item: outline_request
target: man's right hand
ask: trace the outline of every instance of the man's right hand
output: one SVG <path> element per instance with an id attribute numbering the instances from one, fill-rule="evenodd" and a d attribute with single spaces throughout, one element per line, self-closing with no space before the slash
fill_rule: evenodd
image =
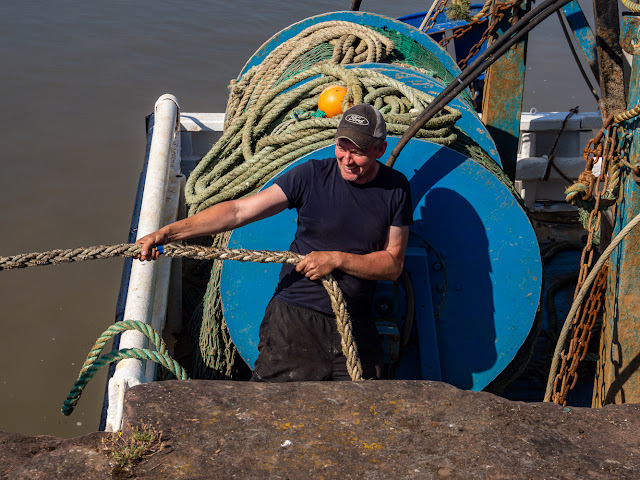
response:
<path id="1" fill-rule="evenodd" d="M 144 261 L 156 260 L 159 258 L 160 254 L 155 247 L 169 243 L 168 234 L 163 231 L 165 229 L 161 229 L 157 231 L 140 238 L 134 243 L 141 245 L 141 251 L 139 260 Z"/>

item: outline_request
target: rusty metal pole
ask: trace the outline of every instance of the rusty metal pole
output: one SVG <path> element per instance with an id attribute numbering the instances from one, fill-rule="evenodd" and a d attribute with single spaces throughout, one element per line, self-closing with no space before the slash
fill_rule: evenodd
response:
<path id="1" fill-rule="evenodd" d="M 612 403 L 636 403 L 640 401 L 640 230 L 633 230 L 623 241 L 612 255 L 603 320 L 603 324 L 592 406 L 599 407 Z M 636 15 L 625 15 L 621 42 L 625 50 L 633 56 L 633 62 L 629 92 L 629 105 L 636 105 L 640 100 L 640 18 Z M 631 176 L 629 168 L 624 167 L 621 189 L 615 214 L 615 235 L 635 216 L 640 213 L 640 187 Z M 628 160 L 633 165 L 640 164 L 640 128 L 636 127 Z"/>
<path id="2" fill-rule="evenodd" d="M 594 0 L 594 7 L 596 46 L 599 74 L 599 81 L 601 89 L 601 99 L 600 106 L 603 119 L 607 118 L 610 114 L 616 114 L 626 110 L 622 51 L 619 41 L 620 31 L 618 2 L 609 0 Z"/>
<path id="3" fill-rule="evenodd" d="M 520 129 L 520 113 L 522 109 L 522 103 L 525 75 L 527 43 L 527 35 L 521 41 L 512 46 L 510 50 L 493 64 L 486 72 L 482 110 L 483 120 L 496 144 L 502 161 L 504 173 L 513 181 L 516 173 L 517 154 Z M 529 8 L 530 2 L 526 1 L 524 10 L 515 7 L 511 23 L 515 23 Z M 505 19 L 499 27 L 498 33 L 501 34 L 510 26 Z"/>

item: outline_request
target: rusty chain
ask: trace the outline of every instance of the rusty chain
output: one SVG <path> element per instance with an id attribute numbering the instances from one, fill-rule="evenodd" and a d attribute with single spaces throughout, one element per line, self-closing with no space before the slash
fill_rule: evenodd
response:
<path id="1" fill-rule="evenodd" d="M 428 32 L 435 24 L 437 18 L 440 13 L 444 12 L 444 11 L 449 0 L 440 0 L 440 1 L 432 13 L 430 17 L 422 30 L 424 32 Z"/>
<path id="2" fill-rule="evenodd" d="M 561 365 L 554 381 L 552 399 L 555 404 L 565 405 L 568 392 L 575 387 L 578 377 L 578 368 L 587 353 L 594 325 L 603 308 L 602 300 L 607 287 L 608 261 L 598 274 L 592 288 L 588 299 L 581 310 L 577 313 L 572 326 L 573 334 L 568 346 L 561 352 Z"/>
<path id="3" fill-rule="evenodd" d="M 452 35 L 442 38 L 439 43 L 444 49 L 451 40 L 463 37 L 468 31 L 476 25 L 482 24 L 491 20 L 479 41 L 471 47 L 466 57 L 458 61 L 459 68 L 464 69 L 471 58 L 473 58 L 480 50 L 482 46 L 487 40 L 489 36 L 494 35 L 498 25 L 504 18 L 508 10 L 521 3 L 522 0 L 512 0 L 508 2 L 496 2 L 488 12 L 472 20 L 465 25 L 454 29 Z"/>
<path id="4" fill-rule="evenodd" d="M 615 177 L 614 173 L 620 161 L 620 145 L 624 142 L 617 142 L 617 127 L 609 128 L 612 122 L 611 116 L 596 136 L 588 142 L 584 150 L 586 169 L 579 177 L 578 182 L 588 185 L 587 192 L 581 199 L 587 201 L 593 198 L 596 202 L 591 210 L 586 224 L 588 233 L 586 244 L 582 250 L 578 280 L 574 295 L 574 300 L 592 268 L 594 257 L 594 237 L 600 226 L 602 214 L 600 203 L 605 195 L 611 196 L 612 192 L 609 186 L 609 179 Z M 576 313 L 571 326 L 571 339 L 561 353 L 561 364 L 553 384 L 552 402 L 565 406 L 568 392 L 575 387 L 578 377 L 578 368 L 580 363 L 586 356 L 594 325 L 603 308 L 603 298 L 607 285 L 608 261 L 597 276 L 588 299 Z M 596 177 L 592 172 L 594 164 L 601 161 L 600 174 Z"/>

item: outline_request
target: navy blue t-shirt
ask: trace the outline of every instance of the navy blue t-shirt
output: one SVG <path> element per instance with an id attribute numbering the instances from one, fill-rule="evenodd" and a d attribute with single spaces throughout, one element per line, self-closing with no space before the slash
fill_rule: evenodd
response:
<path id="1" fill-rule="evenodd" d="M 409 184 L 405 175 L 380 163 L 376 177 L 372 181 L 361 185 L 343 179 L 335 158 L 319 160 L 310 160 L 290 170 L 274 181 L 284 192 L 291 207 L 298 211 L 298 223 L 295 238 L 290 247 L 291 251 L 305 255 L 313 251 L 339 251 L 357 254 L 365 254 L 384 249 L 389 226 L 406 226 L 412 224 L 412 211 Z M 329 314 L 333 314 L 327 292 L 319 281 L 312 281 L 296 271 L 293 265 L 284 265 L 281 271 L 280 279 L 275 295 L 284 302 Z M 339 283 L 351 312 L 364 311 L 368 308 L 375 289 L 375 281 L 360 279 L 338 270 L 331 273 Z"/>

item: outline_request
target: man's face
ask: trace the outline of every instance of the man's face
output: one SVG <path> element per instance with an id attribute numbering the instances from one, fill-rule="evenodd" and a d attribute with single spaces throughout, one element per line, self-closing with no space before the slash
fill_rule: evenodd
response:
<path id="1" fill-rule="evenodd" d="M 336 140 L 335 152 L 340 172 L 344 179 L 359 184 L 364 184 L 374 179 L 378 171 L 378 164 L 376 161 L 385 153 L 387 143 L 382 141 L 379 145 L 370 147 L 366 150 L 362 150 L 356 145 L 348 139 L 341 138 Z"/>

